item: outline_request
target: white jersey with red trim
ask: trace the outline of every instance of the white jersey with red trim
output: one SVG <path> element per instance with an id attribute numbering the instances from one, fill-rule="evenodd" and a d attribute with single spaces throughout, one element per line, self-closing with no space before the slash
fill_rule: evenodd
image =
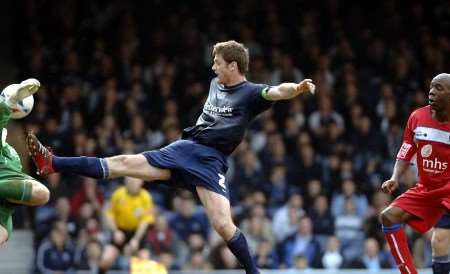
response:
<path id="1" fill-rule="evenodd" d="M 441 123 L 432 118 L 430 106 L 426 106 L 413 111 L 408 119 L 403 138 L 403 143 L 397 155 L 398 160 L 410 161 L 416 155 L 417 166 L 420 184 L 424 185 L 429 190 L 442 187 L 450 181 L 450 170 L 449 166 L 450 158 L 450 123 Z"/>

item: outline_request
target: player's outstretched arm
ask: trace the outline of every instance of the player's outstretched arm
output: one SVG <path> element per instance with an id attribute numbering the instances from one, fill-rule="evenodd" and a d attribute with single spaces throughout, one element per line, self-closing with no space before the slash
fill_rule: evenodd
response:
<path id="1" fill-rule="evenodd" d="M 4 89 L 2 93 L 4 94 L 6 101 L 5 101 L 8 106 L 14 106 L 17 102 L 22 100 L 27 97 L 32 95 L 37 92 L 40 86 L 40 82 L 37 79 L 31 78 L 21 82 L 20 84 L 14 84 L 9 86 Z"/>
<path id="2" fill-rule="evenodd" d="M 268 100 L 273 101 L 290 99 L 295 97 L 302 93 L 307 92 L 314 94 L 315 90 L 315 85 L 311 79 L 305 79 L 299 83 L 283 83 L 277 86 L 272 87 L 265 92 L 263 92 L 263 97 Z"/>

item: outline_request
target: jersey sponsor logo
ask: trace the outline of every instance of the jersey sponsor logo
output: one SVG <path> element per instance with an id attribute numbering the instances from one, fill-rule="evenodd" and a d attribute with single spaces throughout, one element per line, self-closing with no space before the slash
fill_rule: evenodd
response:
<path id="1" fill-rule="evenodd" d="M 404 158 L 405 158 L 409 150 L 411 149 L 412 145 L 407 143 L 403 143 L 398 153 L 397 158 L 403 159 Z"/>
<path id="2" fill-rule="evenodd" d="M 448 163 L 447 162 L 439 161 L 436 157 L 433 159 L 422 159 L 422 163 L 423 169 L 424 171 L 429 172 L 436 174 L 444 172 L 447 168 L 448 167 Z"/>
<path id="3" fill-rule="evenodd" d="M 429 141 L 437 142 L 445 144 L 450 145 L 450 132 L 434 128 L 426 127 L 418 127 L 414 129 L 414 136 L 416 140 Z"/>
<path id="4" fill-rule="evenodd" d="M 225 177 L 225 176 L 219 173 L 218 172 L 219 179 L 218 183 L 223 189 L 224 192 L 226 190 Z"/>
<path id="5" fill-rule="evenodd" d="M 233 108 L 229 106 L 218 107 L 213 105 L 208 102 L 206 102 L 204 106 L 204 111 L 215 115 L 224 116 L 232 116 Z"/>
<path id="6" fill-rule="evenodd" d="M 432 153 L 432 146 L 431 144 L 427 144 L 423 146 L 421 150 L 421 155 L 424 159 L 425 158 L 429 157 Z"/>

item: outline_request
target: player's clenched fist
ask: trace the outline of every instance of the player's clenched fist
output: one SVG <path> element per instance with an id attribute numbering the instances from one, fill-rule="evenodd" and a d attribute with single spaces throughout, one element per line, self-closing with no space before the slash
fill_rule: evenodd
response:
<path id="1" fill-rule="evenodd" d="M 398 185 L 399 185 L 398 181 L 390 179 L 389 179 L 382 184 L 381 188 L 384 193 L 386 193 L 391 194 L 396 188 L 397 190 Z"/>

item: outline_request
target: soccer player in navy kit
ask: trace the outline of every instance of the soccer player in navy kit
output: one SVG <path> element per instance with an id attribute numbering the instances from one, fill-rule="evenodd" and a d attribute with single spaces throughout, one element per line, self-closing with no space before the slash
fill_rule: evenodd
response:
<path id="1" fill-rule="evenodd" d="M 183 182 L 187 188 L 195 189 L 205 209 L 212 226 L 227 243 L 230 249 L 244 267 L 247 274 L 259 273 L 249 251 L 245 237 L 234 224 L 231 217 L 228 186 L 224 176 L 227 170 L 227 158 L 243 139 L 247 126 L 258 114 L 268 109 L 277 100 L 291 99 L 304 92 L 314 92 L 315 86 L 309 78 L 297 83 L 283 83 L 277 86 L 258 84 L 247 81 L 245 75 L 248 69 L 249 57 L 248 49 L 243 45 L 233 40 L 215 44 L 213 51 L 214 60 L 212 69 L 217 76 L 211 81 L 208 98 L 195 126 L 184 129 L 182 139 L 158 150 L 148 151 L 134 155 L 122 155 L 105 158 L 87 157 L 58 157 L 51 154 L 37 139 L 32 133 L 27 136 L 27 145 L 41 175 L 57 172 L 69 172 L 95 178 L 113 178 L 121 176 L 137 177 L 147 181 L 166 180 L 175 177 Z"/>

